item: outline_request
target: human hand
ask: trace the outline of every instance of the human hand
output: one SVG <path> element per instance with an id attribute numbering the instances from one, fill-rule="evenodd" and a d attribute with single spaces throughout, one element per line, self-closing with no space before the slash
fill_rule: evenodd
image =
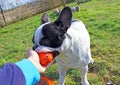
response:
<path id="1" fill-rule="evenodd" d="M 27 53 L 27 59 L 31 61 L 39 71 L 41 73 L 42 73 L 53 63 L 51 63 L 45 67 L 44 67 L 40 64 L 39 57 L 36 51 L 32 50 L 28 50 Z"/>

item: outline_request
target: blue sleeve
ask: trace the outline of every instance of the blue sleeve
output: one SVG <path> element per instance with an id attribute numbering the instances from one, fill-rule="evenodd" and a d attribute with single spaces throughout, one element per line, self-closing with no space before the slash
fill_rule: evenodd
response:
<path id="1" fill-rule="evenodd" d="M 39 82 L 40 78 L 40 74 L 38 70 L 32 63 L 32 62 L 27 59 L 25 59 L 21 61 L 16 63 L 16 64 L 22 71 L 24 75 L 26 81 L 26 85 L 33 85 Z"/>
<path id="2" fill-rule="evenodd" d="M 12 63 L 6 63 L 8 64 L 4 64 L 0 69 L 0 85 L 26 85 L 25 77 L 24 76 L 22 71 L 21 70 L 16 64 Z"/>

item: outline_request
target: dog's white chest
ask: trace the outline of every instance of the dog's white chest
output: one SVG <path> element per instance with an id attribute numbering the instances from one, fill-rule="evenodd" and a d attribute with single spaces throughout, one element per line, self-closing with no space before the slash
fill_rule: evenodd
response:
<path id="1" fill-rule="evenodd" d="M 87 31 L 83 23 L 81 22 L 77 22 L 72 24 L 70 29 L 69 29 L 67 33 L 71 36 L 72 40 L 71 38 L 71 43 L 70 41 L 67 37 L 65 41 L 64 41 L 62 46 L 61 47 L 62 50 L 65 55 L 65 57 L 62 53 L 60 56 L 56 57 L 56 59 L 59 64 L 71 67 L 80 68 L 84 61 L 85 64 L 88 64 L 90 62 L 90 58 L 91 58 L 89 45 L 90 45 L 89 41 L 90 41 L 88 32 Z M 79 27 L 81 28 L 78 28 Z"/>

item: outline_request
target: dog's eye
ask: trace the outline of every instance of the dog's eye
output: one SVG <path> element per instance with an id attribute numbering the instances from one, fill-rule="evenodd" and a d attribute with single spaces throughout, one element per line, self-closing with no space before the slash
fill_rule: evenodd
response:
<path id="1" fill-rule="evenodd" d="M 43 41 L 41 41 L 40 44 L 43 45 L 47 45 L 49 43 L 45 40 Z"/>
<path id="2" fill-rule="evenodd" d="M 49 45 L 49 41 L 47 39 L 43 38 L 40 40 L 40 45 L 46 46 Z"/>
<path id="3" fill-rule="evenodd" d="M 48 44 L 48 42 L 46 41 L 44 41 L 44 44 Z"/>
<path id="4" fill-rule="evenodd" d="M 61 40 L 65 39 L 65 36 L 61 35 L 57 37 L 59 38 L 57 39 Z"/>

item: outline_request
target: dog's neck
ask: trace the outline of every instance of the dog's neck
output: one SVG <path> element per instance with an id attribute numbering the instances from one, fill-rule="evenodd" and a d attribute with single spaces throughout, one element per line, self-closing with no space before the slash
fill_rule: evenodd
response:
<path id="1" fill-rule="evenodd" d="M 64 41 L 63 42 L 62 47 L 61 45 L 60 49 L 62 52 L 66 52 L 71 48 L 72 44 L 72 38 L 67 32 L 65 35 L 66 37 Z"/>

